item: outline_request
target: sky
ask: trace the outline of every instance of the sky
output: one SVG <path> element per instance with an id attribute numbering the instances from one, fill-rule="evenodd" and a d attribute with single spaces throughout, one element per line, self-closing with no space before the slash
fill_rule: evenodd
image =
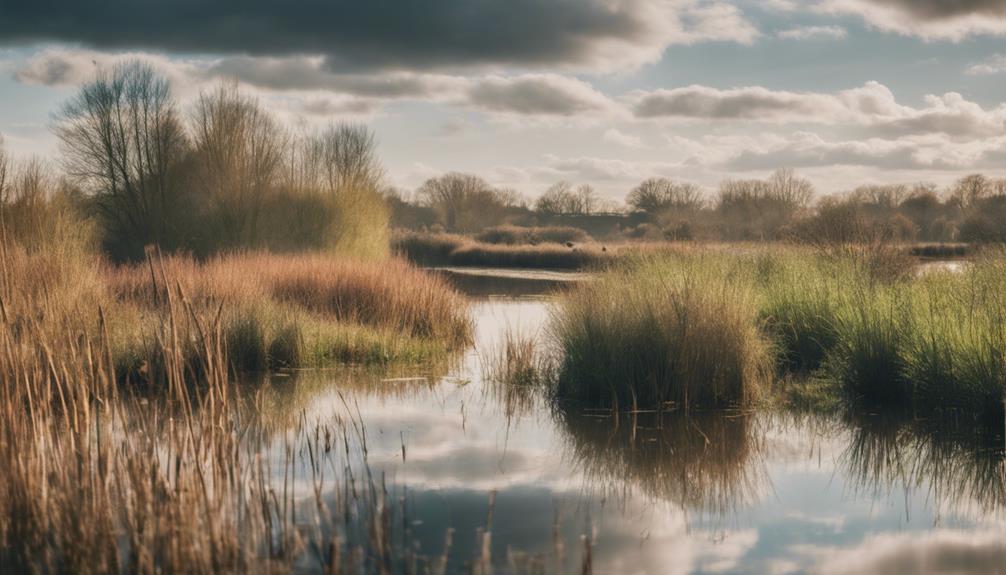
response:
<path id="1" fill-rule="evenodd" d="M 335 121 L 365 122 L 374 129 L 390 183 L 408 193 L 430 177 L 450 171 L 470 172 L 534 198 L 558 180 L 593 185 L 603 197 L 618 201 L 641 179 L 657 176 L 695 183 L 711 192 L 726 178 L 762 178 L 778 168 L 792 168 L 812 181 L 822 194 L 840 193 L 864 184 L 932 182 L 944 187 L 967 173 L 1006 174 L 1006 0 L 325 0 L 0 0 L 0 133 L 14 153 L 50 157 L 58 167 L 59 143 L 50 131 L 54 112 L 95 72 L 135 58 L 147 61 L 170 79 L 181 110 L 190 110 L 195 97 L 223 81 L 236 81 L 293 130 L 311 130 Z"/>

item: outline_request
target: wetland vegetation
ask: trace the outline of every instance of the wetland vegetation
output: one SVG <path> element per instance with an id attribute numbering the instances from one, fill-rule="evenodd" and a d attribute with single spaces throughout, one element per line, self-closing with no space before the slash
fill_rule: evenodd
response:
<path id="1" fill-rule="evenodd" d="M 41 160 L 0 158 L 0 466 L 0 567 L 19 572 L 259 572 L 392 573 L 656 571 L 673 549 L 682 569 L 743 570 L 712 542 L 733 538 L 760 568 L 773 558 L 812 568 L 814 559 L 787 548 L 755 549 L 749 532 L 765 525 L 744 514 L 765 507 L 773 482 L 794 480 L 798 491 L 820 491 L 806 452 L 873 503 L 894 487 L 929 490 L 941 514 L 993 518 L 1004 510 L 1003 397 L 1006 375 L 1006 257 L 992 247 L 968 248 L 969 261 L 956 269 L 918 271 L 918 255 L 936 255 L 908 240 L 951 240 L 948 224 L 905 222 L 932 190 L 875 190 L 811 207 L 809 183 L 784 170 L 760 182 L 726 182 L 712 206 L 691 186 L 650 179 L 629 194 L 630 212 L 600 214 L 590 188 L 556 185 L 531 209 L 514 194 L 460 173 L 434 178 L 420 189 L 424 202 L 411 204 L 386 190 L 371 131 L 359 125 L 333 125 L 314 133 L 287 133 L 257 101 L 228 84 L 202 96 L 188 115 L 180 114 L 165 80 L 137 63 L 100 74 L 84 86 L 53 121 L 64 155 L 60 179 Z M 971 179 L 932 209 L 962 206 L 960 229 L 998 197 L 994 184 Z M 695 241 L 744 221 L 747 232 Z M 818 511 L 832 513 L 845 501 L 831 492 Z M 534 268 L 539 270 L 431 270 L 420 267 Z M 784 530 L 802 522 L 788 515 L 774 527 Z M 907 497 L 904 511 L 933 508 Z M 436 220 L 392 232 L 403 220 Z M 645 534 L 635 522 L 649 513 Z"/>

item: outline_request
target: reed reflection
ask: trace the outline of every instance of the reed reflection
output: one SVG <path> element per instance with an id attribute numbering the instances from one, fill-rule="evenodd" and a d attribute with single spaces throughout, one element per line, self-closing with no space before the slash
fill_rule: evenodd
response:
<path id="1" fill-rule="evenodd" d="M 1002 418 L 973 418 L 953 413 L 920 418 L 905 414 L 889 414 L 883 415 L 857 413 L 846 416 L 850 434 L 848 446 L 839 461 L 855 487 L 873 494 L 898 488 L 910 491 L 925 489 L 938 509 L 968 516 L 985 516 L 1006 510 L 1006 455 L 1003 448 Z"/>
<path id="2" fill-rule="evenodd" d="M 673 502 L 688 510 L 715 516 L 723 516 L 757 500 L 767 479 L 764 463 L 764 439 L 754 415 L 742 412 L 704 412 L 640 413 L 616 417 L 612 412 L 586 412 L 570 407 L 562 407 L 556 411 L 567 437 L 574 465 L 584 473 L 588 484 L 626 495 L 635 489 L 646 496 Z"/>

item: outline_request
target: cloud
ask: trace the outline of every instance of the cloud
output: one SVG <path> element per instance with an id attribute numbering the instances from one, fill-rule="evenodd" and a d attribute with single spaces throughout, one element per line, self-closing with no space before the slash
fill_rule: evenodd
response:
<path id="1" fill-rule="evenodd" d="M 637 136 L 622 132 L 615 128 L 608 128 L 603 135 L 603 141 L 627 148 L 642 148 L 643 146 L 642 140 Z"/>
<path id="2" fill-rule="evenodd" d="M 889 32 L 920 37 L 933 40 L 959 40 L 976 35 L 1006 35 L 1006 4 L 1000 0 L 816 0 L 794 8 L 808 7 L 813 11 L 838 15 L 851 15 L 859 17 L 872 27 Z"/>
<path id="3" fill-rule="evenodd" d="M 634 93 L 632 108 L 636 117 L 643 118 L 669 117 L 712 120 L 737 120 L 784 121 L 817 116 L 822 113 L 834 114 L 840 112 L 840 107 L 833 99 L 825 95 L 776 91 L 760 87 L 749 87 L 724 90 L 703 86 L 693 85 L 683 88 Z"/>
<path id="4" fill-rule="evenodd" d="M 874 138 L 863 140 L 829 142 L 814 133 L 798 132 L 786 143 L 744 149 L 722 164 L 723 168 L 739 172 L 771 170 L 780 167 L 805 168 L 845 166 L 860 166 L 894 170 L 957 170 L 967 168 L 979 160 L 983 152 L 971 146 L 956 145 L 944 139 L 926 138 L 921 139 L 907 138 L 892 140 Z"/>
<path id="5" fill-rule="evenodd" d="M 847 35 L 847 31 L 843 28 L 839 26 L 803 26 L 779 31 L 776 35 L 781 39 L 804 40 L 815 38 L 836 39 L 844 39 Z"/>
<path id="6" fill-rule="evenodd" d="M 689 44 L 706 41 L 726 41 L 744 44 L 751 44 L 761 35 L 755 26 L 748 21 L 738 7 L 731 4 L 721 2 L 705 5 L 699 4 L 685 11 L 684 15 L 685 27 L 678 35 L 677 43 L 684 43 Z"/>
<path id="7" fill-rule="evenodd" d="M 1006 105 L 988 110 L 953 91 L 942 96 L 930 95 L 924 99 L 925 106 L 918 108 L 899 104 L 894 95 L 887 87 L 877 82 L 870 82 L 861 87 L 842 91 L 834 94 L 769 90 L 763 87 L 747 87 L 724 90 L 696 85 L 676 89 L 634 93 L 629 95 L 628 102 L 634 116 L 641 119 L 664 118 L 697 121 L 749 121 L 769 123 L 796 123 L 858 126 L 877 136 L 896 137 L 905 135 L 938 133 L 960 138 L 992 137 L 1003 133 L 1006 123 Z"/>
<path id="8" fill-rule="evenodd" d="M 467 84 L 463 77 L 440 74 L 404 72 L 388 72 L 379 74 L 337 73 L 327 68 L 323 57 L 297 56 L 283 58 L 238 56 L 226 58 L 214 62 L 205 72 L 210 76 L 232 78 L 257 87 L 274 90 L 326 90 L 363 97 L 392 99 L 401 98 L 439 98 L 445 94 L 461 92 Z"/>
<path id="9" fill-rule="evenodd" d="M 965 70 L 965 74 L 970 75 L 994 75 L 1006 72 L 1006 55 L 1002 54 L 993 54 L 984 61 L 979 63 L 972 64 Z"/>
<path id="10" fill-rule="evenodd" d="M 1000 571 L 1006 559 L 1006 541 L 1001 530 L 995 529 L 972 531 L 940 529 L 926 533 L 908 532 L 870 535 L 859 544 L 848 548 L 818 548 L 810 546 L 798 546 L 793 549 L 796 553 L 815 558 L 813 571 L 833 575 L 860 573 L 889 574 L 914 573 L 988 573 Z"/>
<path id="11" fill-rule="evenodd" d="M 35 53 L 23 64 L 15 68 L 13 75 L 14 79 L 22 83 L 48 86 L 75 86 L 91 79 L 98 69 L 110 69 L 120 63 L 133 60 L 141 61 L 153 67 L 175 84 L 183 84 L 204 74 L 199 63 L 193 60 L 173 59 L 157 54 L 138 52 L 107 53 L 98 51 L 52 48 Z"/>
<path id="12" fill-rule="evenodd" d="M 145 50 L 222 55 L 279 56 L 310 55 L 323 57 L 326 68 L 339 71 L 384 70 L 420 70 L 475 67 L 574 68 L 593 72 L 618 71 L 657 61 L 669 44 L 710 40 L 749 42 L 757 32 L 736 7 L 725 3 L 696 0 L 438 0 L 400 2 L 396 0 L 341 0 L 283 3 L 270 0 L 151 0 L 138 4 L 130 0 L 104 0 L 97 4 L 66 0 L 37 0 L 6 8 L 0 24 L 0 46 L 42 41 L 76 43 L 92 48 L 118 50 Z"/>
<path id="13" fill-rule="evenodd" d="M 325 67 L 323 58 L 300 56 L 282 58 L 241 56 L 216 59 L 188 60 L 173 59 L 162 55 L 135 52 L 117 53 L 58 48 L 44 50 L 34 55 L 14 71 L 14 78 L 23 83 L 54 86 L 73 86 L 90 79 L 98 69 L 110 69 L 124 61 L 139 60 L 147 63 L 169 78 L 182 96 L 191 96 L 221 80 L 234 80 L 254 89 L 263 96 L 276 95 L 301 100 L 300 109 L 312 115 L 356 115 L 374 113 L 384 102 L 398 100 L 430 101 L 462 105 L 487 112 L 519 116 L 539 116 L 578 117 L 615 110 L 616 104 L 585 81 L 556 74 L 534 74 L 470 76 L 395 71 L 378 74 L 336 73 Z"/>
<path id="14" fill-rule="evenodd" d="M 476 80 L 467 93 L 467 101 L 470 105 L 487 110 L 524 115 L 546 115 L 571 116 L 604 110 L 612 105 L 608 98 L 583 81 L 553 74 L 526 74 L 514 77 L 492 76 Z"/>

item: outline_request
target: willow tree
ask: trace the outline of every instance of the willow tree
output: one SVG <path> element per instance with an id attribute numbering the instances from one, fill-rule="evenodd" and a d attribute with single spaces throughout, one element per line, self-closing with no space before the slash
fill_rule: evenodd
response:
<path id="1" fill-rule="evenodd" d="M 193 117 L 193 132 L 195 152 L 195 174 L 201 200 L 208 216 L 207 226 L 213 230 L 210 248 L 252 247 L 259 244 L 259 227 L 266 198 L 275 187 L 281 174 L 285 135 L 275 119 L 253 98 L 242 94 L 235 84 L 223 84 L 213 91 L 200 95 Z"/>
<path id="2" fill-rule="evenodd" d="M 386 204 L 382 194 L 384 171 L 376 152 L 376 143 L 373 132 L 364 125 L 347 123 L 333 123 L 321 131 L 304 135 L 290 149 L 287 160 L 283 187 L 303 194 L 320 196 L 332 210 L 324 225 L 324 245 L 340 253 L 361 257 L 379 257 L 387 254 L 389 239 L 389 218 Z"/>

